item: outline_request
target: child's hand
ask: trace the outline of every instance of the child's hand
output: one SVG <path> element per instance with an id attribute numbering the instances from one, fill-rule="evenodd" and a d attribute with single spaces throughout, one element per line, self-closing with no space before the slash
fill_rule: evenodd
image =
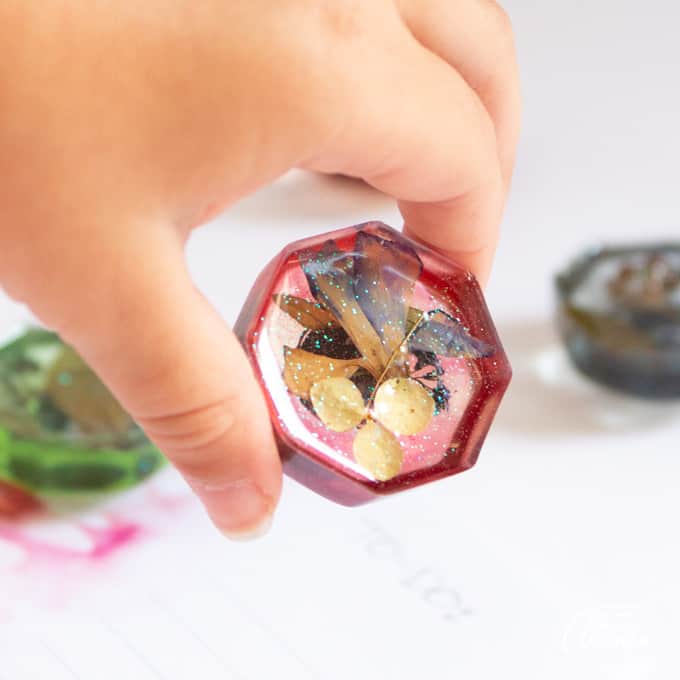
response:
<path id="1" fill-rule="evenodd" d="M 408 232 L 450 254 L 485 279 L 492 257 L 518 136 L 519 96 L 511 30 L 503 12 L 489 0 L 281 0 L 131 1 L 93 3 L 88 0 L 3 0 L 0 7 L 0 225 L 0 281 L 13 298 L 27 302 L 39 318 L 78 348 L 199 494 L 217 526 L 232 536 L 256 530 L 272 514 L 280 492 L 281 472 L 264 402 L 236 338 L 193 286 L 185 268 L 183 247 L 189 231 L 247 193 L 294 167 L 356 175 L 398 199 Z"/>

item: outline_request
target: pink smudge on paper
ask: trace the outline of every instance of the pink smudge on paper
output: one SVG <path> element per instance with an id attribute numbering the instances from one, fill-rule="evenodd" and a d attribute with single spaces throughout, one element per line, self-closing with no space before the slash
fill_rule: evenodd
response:
<path id="1" fill-rule="evenodd" d="M 144 543 L 168 533 L 171 527 L 175 527 L 190 506 L 198 504 L 188 489 L 172 471 L 166 471 L 161 479 L 155 479 L 144 486 L 119 495 L 79 513 L 52 515 L 43 510 L 18 518 L 0 520 L 0 626 L 11 623 L 28 607 L 57 611 L 68 608 L 79 592 L 93 588 L 106 588 L 121 567 L 118 561 L 125 558 L 132 559 Z"/>
<path id="2" fill-rule="evenodd" d="M 119 519 L 112 519 L 110 525 L 103 527 L 89 526 L 81 521 L 74 524 L 91 541 L 91 545 L 83 549 L 67 545 L 61 545 L 36 537 L 26 530 L 25 525 L 0 524 L 0 540 L 4 540 L 24 550 L 26 562 L 31 561 L 52 562 L 78 560 L 95 560 L 105 558 L 140 536 L 142 532 L 142 527 L 130 521 Z"/>
<path id="3" fill-rule="evenodd" d="M 20 549 L 23 556 L 19 564 L 24 569 L 41 565 L 46 567 L 55 566 L 63 567 L 65 563 L 97 563 L 108 559 L 126 547 L 139 542 L 143 538 L 160 531 L 168 525 L 168 516 L 180 512 L 193 498 L 185 488 L 170 492 L 153 482 L 146 487 L 111 500 L 98 512 L 89 511 L 83 515 L 51 516 L 45 513 L 28 515 L 24 520 L 0 521 L 0 552 L 3 544 Z"/>

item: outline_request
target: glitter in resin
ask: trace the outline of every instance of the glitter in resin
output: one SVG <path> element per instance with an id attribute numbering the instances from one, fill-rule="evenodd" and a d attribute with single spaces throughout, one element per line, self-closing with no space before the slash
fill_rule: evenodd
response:
<path id="1" fill-rule="evenodd" d="M 394 492 L 461 471 L 473 465 L 510 376 L 510 369 L 474 277 L 438 254 L 375 221 L 291 244 L 260 274 L 235 327 L 268 398 L 274 429 L 287 473 L 327 497 L 347 505 L 361 504 L 381 494 Z"/>

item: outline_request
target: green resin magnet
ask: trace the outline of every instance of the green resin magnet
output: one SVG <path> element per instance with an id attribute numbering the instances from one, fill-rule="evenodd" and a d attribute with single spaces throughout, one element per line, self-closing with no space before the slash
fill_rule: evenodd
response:
<path id="1" fill-rule="evenodd" d="M 85 500 L 101 494 L 127 489 L 146 479 L 163 465 L 163 457 L 78 354 L 55 334 L 41 329 L 31 329 L 0 349 L 0 490 L 13 489 L 46 504 L 63 500 Z M 4 505 L 0 497 L 0 516 L 9 496 L 6 492 Z M 4 514 L 13 516 L 12 508 L 7 507 Z"/>

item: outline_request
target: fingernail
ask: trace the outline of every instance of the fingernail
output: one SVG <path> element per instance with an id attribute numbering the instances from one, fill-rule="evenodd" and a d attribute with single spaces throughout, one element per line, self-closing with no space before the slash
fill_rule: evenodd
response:
<path id="1" fill-rule="evenodd" d="M 246 479 L 229 483 L 220 489 L 219 516 L 218 521 L 219 527 L 223 534 L 232 540 L 238 540 L 242 541 L 255 539 L 267 533 L 272 521 L 273 502 L 263 494 L 255 484 Z"/>
<path id="2" fill-rule="evenodd" d="M 269 515 L 257 526 L 250 530 L 241 531 L 221 530 L 222 534 L 231 541 L 244 542 L 255 540 L 262 537 L 268 533 L 271 527 L 273 518 Z"/>

